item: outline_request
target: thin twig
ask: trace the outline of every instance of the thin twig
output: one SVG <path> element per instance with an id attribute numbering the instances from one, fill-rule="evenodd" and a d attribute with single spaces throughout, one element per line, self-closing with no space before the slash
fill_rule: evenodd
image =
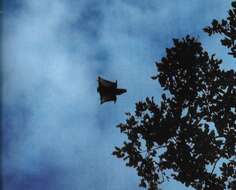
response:
<path id="1" fill-rule="evenodd" d="M 211 172 L 211 176 L 212 175 L 215 169 L 217 162 L 222 158 L 220 157 L 219 157 L 214 164 L 213 168 Z"/>

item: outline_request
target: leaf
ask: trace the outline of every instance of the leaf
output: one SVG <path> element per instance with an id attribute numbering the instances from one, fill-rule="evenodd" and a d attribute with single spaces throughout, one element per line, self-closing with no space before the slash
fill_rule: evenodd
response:
<path id="1" fill-rule="evenodd" d="M 227 21 L 226 20 L 222 20 L 222 26 L 226 26 L 227 25 Z"/>
<path id="2" fill-rule="evenodd" d="M 213 27 L 217 27 L 218 23 L 219 22 L 215 19 L 213 19 L 212 24 Z"/>
<path id="3" fill-rule="evenodd" d="M 153 76 L 150 78 L 154 80 L 158 79 L 158 76 Z"/>
<path id="4" fill-rule="evenodd" d="M 232 46 L 232 41 L 230 39 L 226 38 L 221 40 L 222 45 L 223 45 L 229 48 Z"/>
<path id="5" fill-rule="evenodd" d="M 165 102 L 166 98 L 166 95 L 164 94 L 162 94 L 162 98 Z"/>
<path id="6" fill-rule="evenodd" d="M 231 4 L 232 7 L 235 8 L 236 8 L 236 1 L 233 1 Z"/>

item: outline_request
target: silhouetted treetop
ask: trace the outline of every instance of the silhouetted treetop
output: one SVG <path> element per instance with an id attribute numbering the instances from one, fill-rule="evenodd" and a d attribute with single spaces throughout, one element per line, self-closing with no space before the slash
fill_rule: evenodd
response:
<path id="1" fill-rule="evenodd" d="M 205 50 L 204 52 L 200 42 L 193 38 L 187 37 L 181 41 L 174 39 L 174 47 L 166 50 L 166 57 L 162 58 L 161 62 L 156 64 L 158 71 L 157 77 L 153 77 L 153 79 L 158 79 L 160 84 L 164 89 L 169 91 L 173 96 L 179 100 L 182 99 L 182 101 L 191 101 L 197 97 L 198 93 L 206 91 L 207 89 L 211 87 L 220 75 L 219 65 L 223 61 L 215 59 L 213 54 L 210 58 L 208 54 Z"/>
<path id="2" fill-rule="evenodd" d="M 235 86 L 236 78 L 236 74 L 233 70 L 227 71 L 220 70 L 219 66 L 222 61 L 215 58 L 214 55 L 209 56 L 196 39 L 188 36 L 181 40 L 174 39 L 174 47 L 166 50 L 166 55 L 157 65 L 158 74 L 152 79 L 158 79 L 165 92 L 169 91 L 171 95 L 163 93 L 160 105 L 157 105 L 152 98 L 147 98 L 146 101 L 136 103 L 136 110 L 134 114 L 127 113 L 128 117 L 125 123 L 118 125 L 122 133 L 126 134 L 129 140 L 120 148 L 116 147 L 114 155 L 125 160 L 128 166 L 136 168 L 141 180 L 140 186 L 148 186 L 149 190 L 157 189 L 158 183 L 162 182 L 166 175 L 166 170 L 171 169 L 173 172 L 172 177 L 188 186 L 189 184 L 197 189 L 223 189 L 233 183 L 232 180 L 235 179 L 235 171 L 228 176 L 217 175 L 214 171 L 216 165 L 221 158 L 221 166 L 222 174 L 228 169 L 227 164 L 231 163 L 230 167 L 235 164 L 234 159 L 235 154 L 236 138 L 235 123 L 236 119 L 235 110 L 235 100 L 236 90 Z M 223 159 L 227 159 L 230 161 L 225 163 Z"/>
<path id="3" fill-rule="evenodd" d="M 156 62 L 157 74 L 151 78 L 158 81 L 163 89 L 159 105 L 155 102 L 153 97 L 136 103 L 136 107 L 134 113 L 127 113 L 127 120 L 117 126 L 123 134 L 127 135 L 127 139 L 121 147 L 115 147 L 114 155 L 124 160 L 127 166 L 135 168 L 140 179 L 140 186 L 145 187 L 150 190 L 154 190 L 158 189 L 158 185 L 165 180 L 172 178 L 182 183 L 186 186 L 191 186 L 196 189 L 201 190 L 223 190 L 227 189 L 236 190 L 236 72 L 233 70 L 226 71 L 221 69 L 222 60 L 217 59 L 214 54 L 210 56 L 203 48 L 200 42 L 193 37 L 187 36 L 182 39 L 173 39 L 173 47 L 166 49 L 166 54 L 160 62 Z M 218 25 L 214 20 L 212 26 L 205 29 L 210 35 L 217 32 L 222 33 L 226 30 L 226 26 L 229 33 L 235 33 L 233 28 L 236 26 L 236 3 L 232 3 L 233 10 L 229 10 L 230 18 Z M 231 49 L 231 53 L 235 55 L 234 49 Z M 230 40 L 235 40 L 232 35 Z M 231 47 L 235 46 L 233 41 Z"/>

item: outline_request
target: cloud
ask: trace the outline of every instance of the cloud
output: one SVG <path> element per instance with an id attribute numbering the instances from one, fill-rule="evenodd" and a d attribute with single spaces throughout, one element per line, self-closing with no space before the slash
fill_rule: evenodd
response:
<path id="1" fill-rule="evenodd" d="M 4 62 L 3 69 L 4 73 L 3 98 L 3 130 L 4 134 L 3 159 L 3 175 L 4 189 L 8 190 L 15 189 L 64 189 L 110 189 L 114 190 L 123 189 L 137 189 L 138 180 L 134 170 L 125 167 L 123 163 L 111 155 L 114 146 L 122 143 L 123 138 L 114 126 L 124 119 L 124 112 L 133 110 L 135 102 L 148 96 L 160 97 L 160 87 L 149 77 L 155 74 L 154 62 L 162 56 L 166 47 L 170 46 L 172 37 L 182 37 L 189 33 L 195 35 L 216 16 L 223 15 L 226 11 L 227 3 L 220 1 L 216 3 L 202 1 L 198 2 L 192 1 L 184 3 L 177 1 L 173 3 L 166 1 L 159 2 L 152 0 L 148 2 L 127 0 L 109 2 L 105 0 L 101 1 L 50 1 L 23 0 L 21 4 L 16 6 L 10 5 L 15 11 L 6 13 L 4 20 L 4 42 L 3 56 Z M 128 89 L 128 93 L 121 96 L 116 105 L 112 104 L 99 105 L 99 99 L 96 90 L 96 78 L 98 74 L 111 79 L 117 79 L 120 86 Z M 207 7 L 211 7 L 210 12 Z"/>

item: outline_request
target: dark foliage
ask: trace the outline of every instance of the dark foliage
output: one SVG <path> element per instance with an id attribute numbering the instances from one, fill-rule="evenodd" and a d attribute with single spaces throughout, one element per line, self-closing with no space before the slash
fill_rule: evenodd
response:
<path id="1" fill-rule="evenodd" d="M 214 19 L 211 24 L 212 25 L 205 28 L 204 27 L 204 31 L 208 33 L 209 35 L 210 36 L 214 34 L 219 34 L 223 35 L 223 39 L 221 39 L 221 44 L 226 47 L 230 49 L 229 54 L 232 55 L 235 59 L 236 55 L 236 43 L 235 45 L 236 37 L 236 1 L 233 1 L 231 5 L 232 5 L 232 9 L 229 10 L 227 19 L 223 19 L 220 21 Z"/>
<path id="2" fill-rule="evenodd" d="M 220 68 L 222 61 L 204 51 L 200 43 L 193 37 L 188 36 L 182 40 L 174 39 L 174 46 L 166 50 L 166 56 L 162 58 L 160 62 L 156 63 L 157 71 L 157 75 L 151 78 L 158 80 L 164 91 L 159 105 L 155 103 L 153 98 L 146 98 L 145 101 L 136 103 L 136 109 L 133 114 L 127 113 L 127 121 L 118 125 L 119 130 L 128 137 L 121 147 L 115 147 L 114 155 L 124 160 L 127 166 L 135 168 L 140 179 L 140 186 L 145 187 L 150 190 L 154 190 L 158 189 L 158 185 L 171 177 L 187 186 L 191 186 L 200 190 L 213 190 L 236 189 L 236 72 L 233 70 L 225 71 Z M 236 39 L 236 3 L 232 2 L 233 9 L 229 11 L 229 17 L 220 23 L 214 19 L 212 26 L 203 29 L 210 34 L 221 33 L 227 37 L 221 43 L 230 48 L 230 53 L 236 58 L 236 50 L 234 42 Z"/>

